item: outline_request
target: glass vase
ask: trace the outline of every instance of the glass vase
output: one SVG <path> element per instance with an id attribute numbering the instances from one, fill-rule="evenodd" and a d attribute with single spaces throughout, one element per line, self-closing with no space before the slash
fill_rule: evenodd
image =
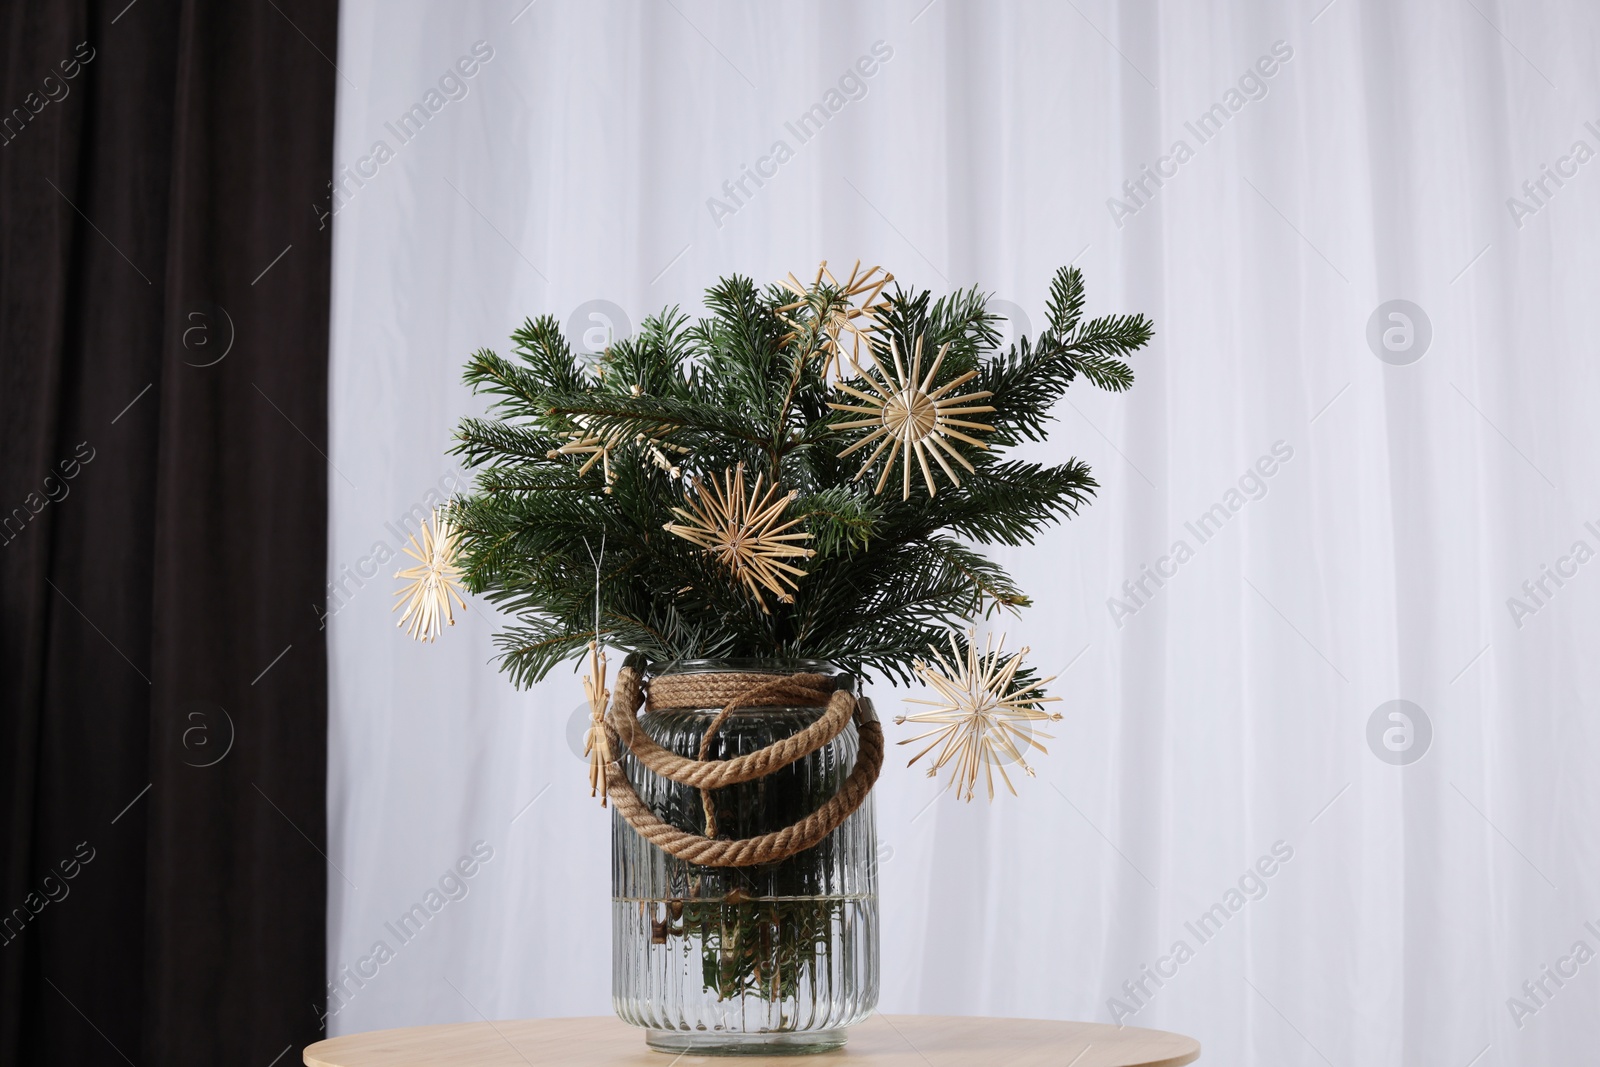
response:
<path id="1" fill-rule="evenodd" d="M 704 1054 L 816 1053 L 844 1045 L 845 1028 L 866 1018 L 877 1004 L 879 951 L 876 838 L 871 794 L 861 806 L 819 844 L 784 860 L 748 867 L 705 867 L 675 858 L 644 840 L 619 814 L 613 817 L 613 999 L 620 1019 L 647 1030 L 647 1044 L 663 1052 Z M 780 830 L 816 810 L 838 791 L 855 766 L 859 738 L 854 721 L 818 750 L 763 778 L 711 791 L 719 839 L 740 839 Z M 706 758 L 721 761 L 758 750 L 806 728 L 824 714 L 824 707 L 737 708 L 718 730 Z M 705 834 L 706 818 L 700 792 L 650 772 L 625 751 L 620 765 L 639 797 L 660 819 L 683 831 Z M 721 708 L 646 710 L 639 723 L 656 742 L 677 755 L 696 758 L 707 728 Z M 855 680 L 823 663 L 772 665 L 740 661 L 695 661 L 676 664 L 654 676 L 699 673 L 787 674 L 801 671 L 830 675 L 838 687 L 853 691 Z"/>

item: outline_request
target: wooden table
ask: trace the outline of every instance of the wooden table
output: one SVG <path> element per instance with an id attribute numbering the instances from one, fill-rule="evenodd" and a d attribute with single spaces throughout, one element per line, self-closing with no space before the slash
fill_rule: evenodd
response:
<path id="1" fill-rule="evenodd" d="M 799 1067 L 837 1063 L 855 1067 L 1082 1067 L 1179 1067 L 1199 1059 L 1200 1046 L 1194 1039 L 1165 1032 L 1088 1023 L 944 1016 L 875 1016 L 850 1030 L 849 1042 L 842 1050 L 811 1056 L 672 1057 L 646 1048 L 643 1032 L 612 1017 L 548 1019 L 440 1025 L 349 1035 L 309 1045 L 304 1054 L 306 1067 L 540 1067 L 554 1063 L 570 1067 L 682 1067 L 689 1064 L 720 1064 L 724 1067 Z"/>

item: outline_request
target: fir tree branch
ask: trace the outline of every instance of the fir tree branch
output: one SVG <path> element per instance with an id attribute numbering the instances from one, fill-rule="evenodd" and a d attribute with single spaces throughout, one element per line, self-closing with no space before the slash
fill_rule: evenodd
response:
<path id="1" fill-rule="evenodd" d="M 469 418 L 461 420 L 456 434 L 457 444 L 450 450 L 452 454 L 463 456 L 469 465 L 522 466 L 528 463 L 543 463 L 549 461 L 548 453 L 563 443 L 557 438 L 544 432 L 495 420 Z"/>
<path id="2" fill-rule="evenodd" d="M 975 471 L 929 495 L 873 494 L 876 469 L 857 479 L 863 455 L 838 456 L 855 435 L 836 426 L 854 419 L 827 406 L 840 395 L 822 375 L 819 314 L 828 293 L 784 318 L 777 312 L 794 294 L 734 276 L 707 293 L 708 315 L 692 324 L 675 308 L 645 320 L 636 336 L 617 342 L 589 369 L 576 364 L 553 317 L 530 320 L 514 334 L 512 360 L 481 350 L 468 363 L 464 378 L 492 401 L 492 417 L 463 419 L 454 449 L 475 471 L 475 488 L 453 501 L 466 585 L 517 620 L 497 638 L 502 666 L 522 686 L 583 652 L 598 626 L 603 642 L 659 662 L 703 656 L 833 660 L 847 669 L 906 679 L 931 640 L 981 614 L 1026 605 L 1024 592 L 978 546 L 1029 543 L 1045 525 L 1067 519 L 1092 498 L 1097 485 L 1082 462 L 1045 466 L 1004 458 L 1006 447 L 1043 437 L 1053 405 L 1077 376 L 1114 391 L 1132 382 L 1127 358 L 1151 336 L 1143 316 L 1111 315 L 1085 322 L 1082 275 L 1066 267 L 1052 279 L 1048 329 L 997 354 L 997 320 L 975 288 L 941 297 L 896 288 L 879 317 L 885 329 L 868 347 L 883 360 L 892 336 L 909 368 L 919 336 L 926 368 L 947 343 L 941 382 L 975 370 L 968 391 L 987 392 L 983 449 L 961 446 Z M 700 546 L 662 529 L 695 491 L 693 477 L 719 478 L 738 463 L 799 498 L 787 507 L 811 536 L 792 603 L 771 595 L 765 611 L 721 561 Z M 605 540 L 597 624 L 592 547 Z"/>
<path id="3" fill-rule="evenodd" d="M 1111 391 L 1123 391 L 1131 387 L 1134 377 L 1126 362 L 1131 353 L 1147 344 L 1153 335 L 1152 324 L 1142 315 L 1109 315 L 1079 325 L 1086 295 L 1081 272 L 1068 266 L 1059 270 L 1053 280 L 1047 306 L 1050 328 L 1040 339 L 1040 348 L 1053 348 L 1074 373 L 1081 374 L 1097 387 Z"/>
<path id="4" fill-rule="evenodd" d="M 845 552 L 851 552 L 867 548 L 882 511 L 869 499 L 842 486 L 833 487 L 796 499 L 791 512 L 805 516 L 807 531 L 813 535 L 809 545 L 823 559 Z"/>
<path id="5" fill-rule="evenodd" d="M 928 512 L 929 532 L 944 528 L 962 537 L 982 544 L 999 543 L 1013 546 L 1032 543 L 1035 534 L 1046 526 L 1068 519 L 1091 500 L 1097 485 L 1086 463 L 1074 459 L 1063 465 L 1048 466 L 1012 461 L 992 463 L 980 468 L 980 475 L 967 478 L 959 490 L 939 494 L 943 505 Z"/>
<path id="6" fill-rule="evenodd" d="M 1071 266 L 1058 269 L 1051 282 L 1047 305 L 1048 332 L 1060 337 L 1070 336 L 1077 326 L 1085 303 L 1085 288 L 1081 271 Z"/>
<path id="7" fill-rule="evenodd" d="M 548 415 L 570 419 L 579 415 L 585 419 L 584 429 L 600 436 L 619 435 L 625 439 L 640 435 L 649 438 L 669 437 L 685 441 L 698 437 L 730 437 L 764 449 L 770 442 L 762 427 L 738 410 L 697 400 L 651 396 L 617 396 L 603 393 L 550 395 L 546 397 Z"/>

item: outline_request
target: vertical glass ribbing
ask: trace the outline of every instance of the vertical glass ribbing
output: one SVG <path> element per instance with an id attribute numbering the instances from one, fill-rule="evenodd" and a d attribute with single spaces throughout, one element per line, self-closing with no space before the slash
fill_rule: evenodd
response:
<path id="1" fill-rule="evenodd" d="M 620 816 L 613 821 L 613 987 L 616 1012 L 624 1021 L 652 1030 L 652 1045 L 714 1053 L 767 1042 L 792 1047 L 825 1047 L 843 1042 L 842 1028 L 863 1020 L 876 1006 L 878 991 L 878 915 L 875 829 L 871 795 L 860 808 L 818 845 L 787 860 L 746 868 L 708 868 L 677 860 L 642 840 Z M 855 765 L 858 741 L 854 723 L 814 753 L 764 778 L 713 792 L 720 838 L 738 839 L 779 830 L 815 810 L 836 793 Z M 736 710 L 718 731 L 709 758 L 726 759 L 758 750 L 804 729 L 824 713 L 822 708 L 775 707 Z M 642 800 L 662 819 L 686 831 L 705 831 L 700 792 L 658 777 L 625 755 L 622 767 Z M 696 756 L 706 728 L 719 709 L 649 712 L 640 721 L 656 742 L 679 755 Z M 696 664 L 696 670 L 728 671 L 729 665 Z"/>

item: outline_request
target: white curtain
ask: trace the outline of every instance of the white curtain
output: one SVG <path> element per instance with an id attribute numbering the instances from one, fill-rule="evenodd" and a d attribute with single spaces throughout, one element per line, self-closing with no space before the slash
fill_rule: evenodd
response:
<path id="1" fill-rule="evenodd" d="M 457 418 L 482 410 L 458 380 L 463 360 L 535 314 L 618 332 L 668 304 L 695 311 L 705 286 L 733 271 L 764 280 L 861 259 L 938 293 L 976 284 L 1037 330 L 1051 271 L 1070 261 L 1086 271 L 1091 313 L 1143 311 L 1157 324 L 1130 394 L 1072 390 L 1038 458 L 1085 457 L 1103 486 L 1092 508 L 1029 548 L 994 551 L 1036 599 L 1007 630 L 1056 681 L 1066 719 L 1021 796 L 963 805 L 893 758 L 876 792 L 883 848 L 883 1011 L 1116 1020 L 1197 1035 L 1208 1063 L 1456 1066 L 1588 1062 L 1600 1033 L 1600 790 L 1595 694 L 1600 525 L 1593 314 L 1600 212 L 1598 11 L 1590 3 L 1420 0 L 797 4 L 344 0 L 341 31 L 336 205 L 331 480 L 330 980 L 340 983 L 332 1033 L 442 1021 L 609 1012 L 609 815 L 589 798 L 572 724 L 582 688 L 564 669 L 530 692 L 515 692 L 491 664 L 496 616 L 479 602 L 434 646 L 415 646 L 388 612 L 401 540 L 461 476 L 446 453 Z M 878 703 L 892 715 L 901 695 L 879 684 Z"/>

